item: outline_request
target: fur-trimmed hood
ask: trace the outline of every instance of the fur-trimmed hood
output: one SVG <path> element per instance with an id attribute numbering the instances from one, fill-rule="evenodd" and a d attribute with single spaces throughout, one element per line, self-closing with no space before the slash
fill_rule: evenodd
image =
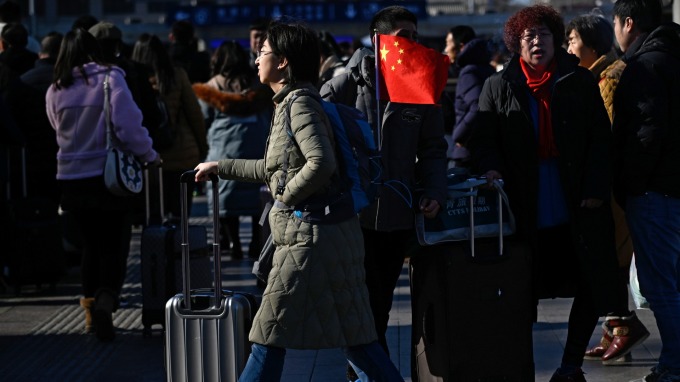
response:
<path id="1" fill-rule="evenodd" d="M 224 113 L 239 115 L 248 115 L 260 112 L 272 107 L 272 100 L 273 92 L 268 88 L 261 85 L 239 92 L 222 91 L 218 89 L 214 79 L 209 82 L 204 84 L 194 84 L 192 87 L 197 97 L 204 102 Z"/>

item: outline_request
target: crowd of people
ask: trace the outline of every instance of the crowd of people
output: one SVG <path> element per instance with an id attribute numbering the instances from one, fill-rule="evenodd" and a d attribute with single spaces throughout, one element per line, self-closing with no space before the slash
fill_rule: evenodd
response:
<path id="1" fill-rule="evenodd" d="M 258 257 L 261 243 L 260 215 L 267 214 L 275 249 L 272 268 L 249 337 L 253 347 L 241 381 L 279 380 L 287 349 L 342 348 L 347 356 L 347 380 L 398 381 L 403 379 L 389 359 L 386 334 L 394 290 L 406 257 L 429 251 L 415 242 L 414 212 L 433 219 L 447 202 L 447 168 L 464 168 L 491 181 L 502 179 L 517 226 L 513 239 L 531 249 L 532 302 L 555 298 L 573 298 L 562 361 L 549 381 L 585 381 L 584 359 L 614 365 L 650 335 L 629 305 L 627 283 L 631 261 L 635 261 L 641 290 L 655 316 L 663 347 L 657 364 L 643 381 L 680 382 L 680 178 L 676 145 L 680 144 L 680 79 L 674 74 L 680 66 L 680 25 L 663 22 L 659 0 L 618 0 L 613 7 L 613 23 L 596 10 L 568 21 L 550 5 L 530 5 L 514 13 L 504 25 L 503 41 L 508 57 L 499 60 L 488 39 L 464 24 L 447 31 L 444 50 L 451 63 L 449 76 L 456 79 L 456 88 L 433 105 L 390 102 L 376 97 L 377 78 L 374 47 L 359 47 L 347 56 L 328 31 L 317 31 L 296 20 L 255 20 L 250 27 L 250 47 L 226 40 L 212 53 L 199 50 L 194 26 L 188 21 L 175 22 L 166 44 L 157 35 L 141 34 L 129 50 L 117 25 L 87 17 L 78 18 L 70 31 L 45 35 L 35 53 L 27 30 L 17 19 L 14 0 L 0 4 L 0 101 L 3 147 L 26 146 L 33 193 L 49 198 L 73 219 L 73 227 L 83 239 L 81 268 L 85 327 L 104 342 L 115 339 L 112 315 L 118 307 L 138 198 L 112 196 L 102 181 L 106 149 L 105 99 L 109 99 L 111 120 L 119 143 L 145 163 L 164 168 L 165 220 L 175 223 L 180 211 L 179 174 L 194 167 L 198 183 L 216 173 L 220 178 L 220 218 L 224 246 L 235 259 L 245 257 L 239 238 L 239 216 L 250 216 L 253 223 L 248 257 Z M 321 99 L 361 110 L 379 139 L 384 183 L 398 182 L 399 187 L 384 187 L 360 214 L 326 205 L 325 217 L 315 220 L 302 219 L 294 207 L 332 199 L 341 187 L 335 139 Z M 418 41 L 418 19 L 402 6 L 388 6 L 375 13 L 367 30 L 374 45 L 377 33 Z M 589 348 L 589 341 L 600 317 L 604 317 L 601 342 Z M 266 207 L 262 200 L 262 185 L 270 202 Z"/>

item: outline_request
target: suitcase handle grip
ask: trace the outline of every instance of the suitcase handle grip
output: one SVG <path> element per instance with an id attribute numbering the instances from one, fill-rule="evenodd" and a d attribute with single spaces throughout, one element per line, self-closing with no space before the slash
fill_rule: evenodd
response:
<path id="1" fill-rule="evenodd" d="M 180 178 L 180 182 L 183 183 L 194 182 L 195 178 L 196 170 L 189 170 L 181 174 Z M 209 173 L 210 180 L 214 183 L 219 181 L 219 177 L 215 174 L 211 173 L 210 175 Z"/>
<path id="2" fill-rule="evenodd" d="M 196 170 L 192 170 L 182 173 L 180 177 L 181 201 L 181 226 L 182 242 L 181 244 L 182 256 L 183 289 L 185 306 L 187 310 L 191 310 L 190 277 L 190 268 L 189 228 L 188 205 L 187 200 L 188 188 L 187 184 L 189 181 L 193 182 L 195 178 Z M 214 271 L 214 308 L 219 310 L 221 297 L 221 268 L 220 245 L 219 206 L 219 177 L 213 173 L 209 175 L 212 183 L 213 211 L 213 249 Z"/>

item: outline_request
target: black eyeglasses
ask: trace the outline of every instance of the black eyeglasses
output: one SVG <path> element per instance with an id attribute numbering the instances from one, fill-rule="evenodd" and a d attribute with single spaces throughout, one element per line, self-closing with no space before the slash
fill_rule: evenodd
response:
<path id="1" fill-rule="evenodd" d="M 274 54 L 273 53 L 272 51 L 263 51 L 261 50 L 257 52 L 257 57 L 259 58 L 266 55 L 270 54 Z"/>
<path id="2" fill-rule="evenodd" d="M 539 39 L 544 40 L 552 38 L 552 33 L 548 31 L 542 30 L 540 31 L 530 30 L 520 38 L 527 43 L 535 42 Z"/>

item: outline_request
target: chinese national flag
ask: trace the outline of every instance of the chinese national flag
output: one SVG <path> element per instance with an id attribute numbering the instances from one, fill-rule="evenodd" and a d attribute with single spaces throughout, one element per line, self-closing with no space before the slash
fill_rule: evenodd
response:
<path id="1" fill-rule="evenodd" d="M 378 35 L 380 66 L 380 98 L 399 103 L 426 104 L 435 104 L 439 99 L 447 81 L 450 62 L 449 57 L 408 39 L 400 37 L 387 35 Z"/>

